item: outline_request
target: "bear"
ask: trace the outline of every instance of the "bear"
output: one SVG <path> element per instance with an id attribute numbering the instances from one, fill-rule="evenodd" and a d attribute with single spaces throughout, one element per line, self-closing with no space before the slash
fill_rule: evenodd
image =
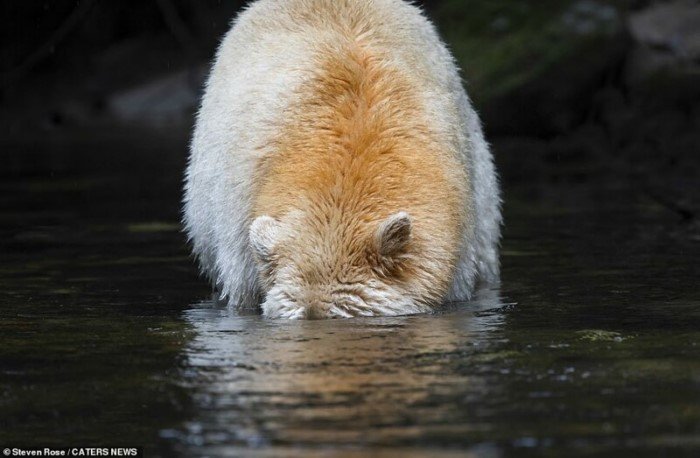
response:
<path id="1" fill-rule="evenodd" d="M 424 313 L 446 302 L 469 300 L 478 285 L 499 283 L 500 191 L 493 159 L 479 119 L 465 91 L 454 59 L 432 24 L 418 7 L 402 0 L 257 0 L 239 14 L 218 48 L 197 115 L 185 177 L 183 224 L 203 272 L 209 277 L 220 299 L 235 308 L 261 308 L 264 317 L 293 319 L 340 318 Z"/>

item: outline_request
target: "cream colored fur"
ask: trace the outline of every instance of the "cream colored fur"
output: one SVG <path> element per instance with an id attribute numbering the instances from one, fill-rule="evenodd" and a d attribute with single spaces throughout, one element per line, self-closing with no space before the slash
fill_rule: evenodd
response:
<path id="1" fill-rule="evenodd" d="M 416 8 L 400 0 L 259 0 L 239 15 L 219 49 L 197 120 L 185 185 L 185 226 L 204 271 L 209 275 L 223 299 L 236 308 L 262 305 L 263 312 L 270 317 L 305 318 L 408 314 L 427 311 L 443 302 L 469 299 L 478 281 L 497 282 L 499 273 L 497 248 L 500 230 L 499 192 L 492 159 L 477 117 L 463 89 L 454 61 L 432 26 Z"/>

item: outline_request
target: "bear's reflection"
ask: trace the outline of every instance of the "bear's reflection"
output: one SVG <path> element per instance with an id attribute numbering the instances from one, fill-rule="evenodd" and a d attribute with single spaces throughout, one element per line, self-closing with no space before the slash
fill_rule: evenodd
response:
<path id="1" fill-rule="evenodd" d="M 187 312 L 186 317 L 197 333 L 187 352 L 187 374 L 201 409 L 197 429 L 199 433 L 234 434 L 231 440 L 240 439 L 242 433 L 284 440 L 321 443 L 355 441 L 361 438 L 382 441 L 420 434 L 423 428 L 434 428 L 436 422 L 443 423 L 455 414 L 453 398 L 485 389 L 483 380 L 463 370 L 469 355 L 491 340 L 501 321 L 500 314 L 487 312 L 499 308 L 498 292 L 485 290 L 476 301 L 439 314 L 365 319 L 302 321 L 293 322 L 241 315 L 218 308 L 196 308 Z"/>

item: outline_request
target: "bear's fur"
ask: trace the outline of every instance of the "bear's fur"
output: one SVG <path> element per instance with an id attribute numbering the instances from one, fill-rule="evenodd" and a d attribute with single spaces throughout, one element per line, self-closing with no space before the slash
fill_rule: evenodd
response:
<path id="1" fill-rule="evenodd" d="M 270 317 L 305 318 L 408 314 L 426 311 L 446 300 L 469 300 L 478 280 L 497 282 L 499 273 L 497 249 L 501 222 L 498 187 L 492 159 L 479 122 L 463 88 L 454 61 L 428 20 L 415 7 L 401 0 L 259 0 L 239 15 L 219 49 L 197 119 L 185 185 L 185 226 L 201 263 L 222 296 L 234 307 L 262 306 L 263 313 Z"/>

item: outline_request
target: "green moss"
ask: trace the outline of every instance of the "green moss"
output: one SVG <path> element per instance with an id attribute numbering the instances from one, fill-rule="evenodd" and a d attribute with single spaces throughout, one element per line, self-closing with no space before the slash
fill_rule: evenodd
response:
<path id="1" fill-rule="evenodd" d="M 562 63 L 608 38 L 617 26 L 616 18 L 592 20 L 592 29 L 583 34 L 565 20 L 566 15 L 576 14 L 576 1 L 553 1 L 527 2 L 507 0 L 493 1 L 478 0 L 466 2 L 459 0 L 449 0 L 442 3 L 434 13 L 440 31 L 459 62 L 473 98 L 478 102 L 484 102 L 495 97 L 503 95 L 534 80 L 558 63 Z M 601 2 L 606 5 L 615 5 L 620 2 Z"/>

